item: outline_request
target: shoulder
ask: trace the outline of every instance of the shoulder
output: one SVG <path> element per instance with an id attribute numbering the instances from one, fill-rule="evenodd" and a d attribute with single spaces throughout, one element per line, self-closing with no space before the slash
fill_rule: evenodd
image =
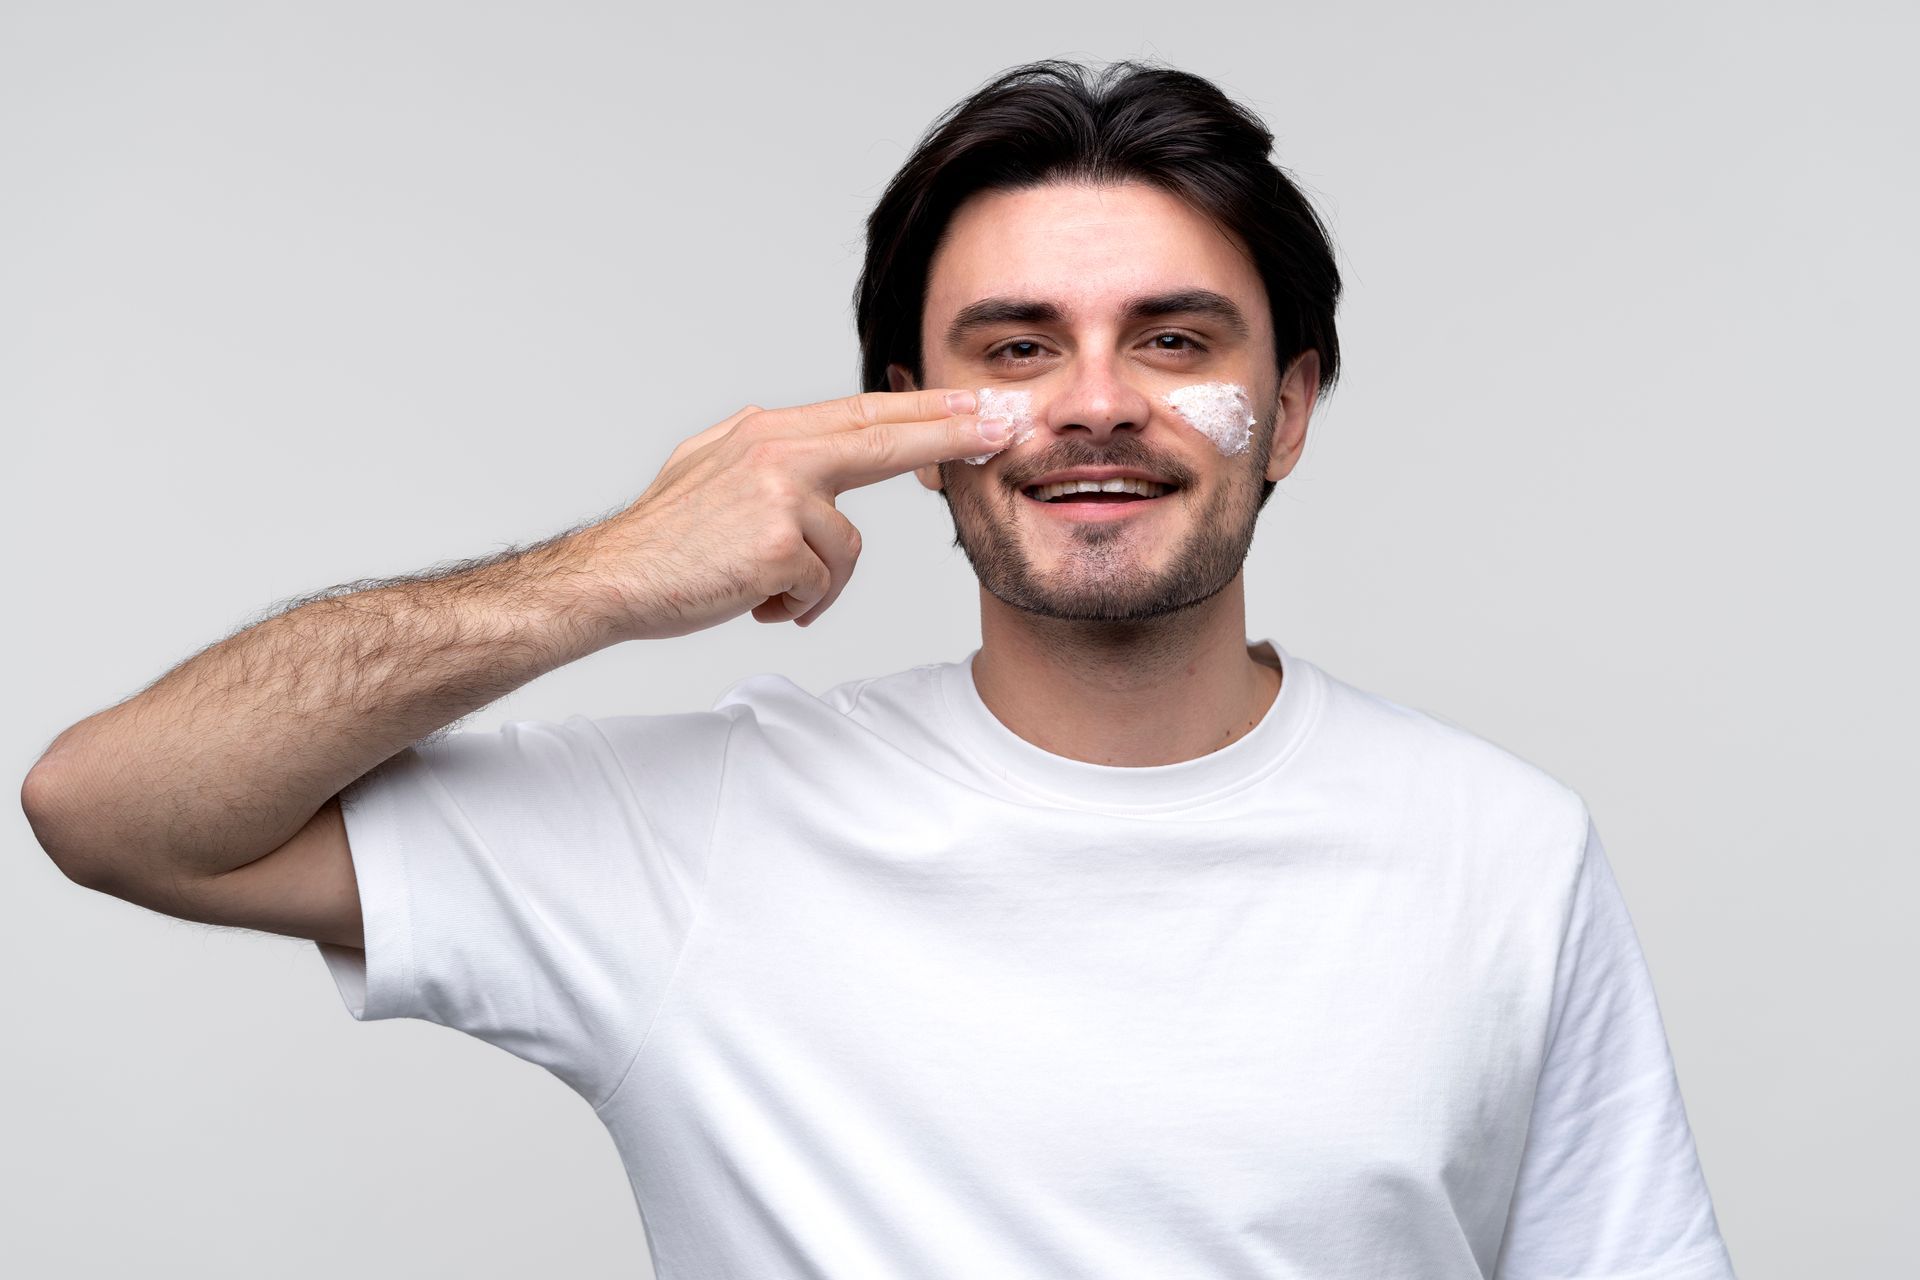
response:
<path id="1" fill-rule="evenodd" d="M 532 805 L 582 814 L 624 811 L 644 799 L 649 808 L 705 800 L 723 769 L 734 717 L 718 711 L 668 714 L 573 715 L 561 720 L 513 720 L 490 730 L 467 729 L 431 735 L 368 773 L 343 793 L 343 802 L 357 807 L 377 796 L 388 802 L 431 808 L 447 799 L 463 812 L 508 814 Z"/>
<path id="2" fill-rule="evenodd" d="M 845 720 L 869 727 L 875 722 L 900 718 L 923 720 L 939 695 L 940 673 L 951 664 L 938 662 L 918 665 L 898 671 L 843 681 L 816 695 L 784 675 L 768 673 L 745 677 L 727 688 L 715 703 L 715 711 L 735 717 L 748 718 L 763 726 L 823 727 Z"/>
<path id="3" fill-rule="evenodd" d="M 1484 847 L 1550 850 L 1564 859 L 1569 873 L 1584 848 L 1590 815 L 1584 798 L 1573 786 L 1530 758 L 1434 711 L 1396 701 L 1324 673 L 1326 706 L 1320 731 L 1323 757 L 1348 785 L 1368 794 L 1374 804 L 1399 810 L 1412 820 L 1437 823 Z"/>

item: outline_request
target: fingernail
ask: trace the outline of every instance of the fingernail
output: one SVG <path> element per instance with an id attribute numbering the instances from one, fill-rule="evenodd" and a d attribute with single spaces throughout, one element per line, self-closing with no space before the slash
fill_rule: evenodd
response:
<path id="1" fill-rule="evenodd" d="M 986 418 L 979 421 L 978 430 L 981 438 L 991 443 L 1002 443 L 1012 435 L 1013 423 L 1006 418 Z"/>
<path id="2" fill-rule="evenodd" d="M 977 410 L 977 395 L 971 390 L 949 392 L 944 399 L 951 414 L 968 414 Z"/>

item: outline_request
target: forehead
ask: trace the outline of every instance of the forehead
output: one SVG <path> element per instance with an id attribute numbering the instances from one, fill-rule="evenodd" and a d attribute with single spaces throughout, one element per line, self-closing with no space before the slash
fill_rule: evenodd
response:
<path id="1" fill-rule="evenodd" d="M 1117 309 L 1130 298 L 1182 289 L 1209 288 L 1240 301 L 1250 320 L 1261 324 L 1266 312 L 1264 287 L 1243 243 L 1174 195 L 1141 182 L 1112 185 L 1061 184 L 977 194 L 958 208 L 930 265 L 925 320 L 932 325 L 984 296 L 1018 296 L 1056 301 L 1074 317 L 1094 317 Z"/>

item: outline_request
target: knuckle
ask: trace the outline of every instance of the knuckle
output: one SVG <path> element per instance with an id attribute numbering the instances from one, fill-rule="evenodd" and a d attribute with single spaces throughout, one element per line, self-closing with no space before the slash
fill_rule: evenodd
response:
<path id="1" fill-rule="evenodd" d="M 880 420 L 881 406 L 878 392 L 860 392 L 848 400 L 851 421 L 863 425 L 872 424 Z"/>
<path id="2" fill-rule="evenodd" d="M 792 462 L 793 444 L 788 439 L 777 437 L 762 437 L 753 440 L 746 446 L 746 461 L 756 468 L 773 473 L 783 473 Z M 743 424 L 753 422 L 750 417 Z"/>
<path id="3" fill-rule="evenodd" d="M 776 523 L 763 530 L 756 543 L 757 558 L 766 563 L 783 563 L 793 558 L 804 546 L 804 539 L 797 528 L 787 523 Z"/>
<path id="4" fill-rule="evenodd" d="M 790 510 L 798 505 L 801 494 L 801 487 L 790 473 L 783 469 L 776 468 L 764 471 L 758 476 L 756 499 L 768 508 L 778 510 Z"/>
<path id="5" fill-rule="evenodd" d="M 869 429 L 844 433 L 837 437 L 837 443 L 845 458 L 857 464 L 872 465 L 885 464 L 892 449 L 889 438 L 881 432 Z"/>

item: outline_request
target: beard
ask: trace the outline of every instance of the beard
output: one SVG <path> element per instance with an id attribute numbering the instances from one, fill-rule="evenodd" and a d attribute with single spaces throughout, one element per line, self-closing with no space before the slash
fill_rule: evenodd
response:
<path id="1" fill-rule="evenodd" d="M 1063 440 L 1045 456 L 1022 464 L 991 485 L 970 464 L 941 463 L 942 490 L 955 526 L 955 545 L 963 549 L 984 590 L 1011 607 L 1046 618 L 1089 623 L 1136 623 L 1164 617 L 1198 605 L 1222 591 L 1240 572 L 1251 546 L 1257 516 L 1265 501 L 1260 486 L 1271 446 L 1271 414 L 1268 422 L 1256 426 L 1250 462 L 1226 475 L 1204 506 L 1197 505 L 1192 472 L 1174 461 L 1159 459 L 1140 447 L 1137 436 L 1117 437 L 1099 452 L 1076 440 Z M 1032 502 L 1019 490 L 1033 478 L 1057 469 L 1104 465 L 1139 467 L 1178 484 L 1177 490 L 1154 501 L 1183 504 L 1185 510 L 1163 512 L 1154 518 L 1179 522 L 1185 531 L 1161 568 L 1150 567 L 1151 546 L 1129 521 L 1063 522 L 1046 534 L 1015 505 Z M 1023 541 L 1042 536 L 1056 544 L 1051 566 L 1041 571 Z M 962 467 L 975 474 L 956 486 Z M 1022 526 L 1032 524 L 1036 532 L 1023 536 Z"/>

